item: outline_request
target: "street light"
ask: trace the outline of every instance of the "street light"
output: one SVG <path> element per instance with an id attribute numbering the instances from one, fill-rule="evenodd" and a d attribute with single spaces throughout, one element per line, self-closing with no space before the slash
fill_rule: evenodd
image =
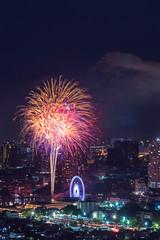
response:
<path id="1" fill-rule="evenodd" d="M 155 228 L 158 228 L 159 226 L 156 222 L 155 224 Z"/>
<path id="2" fill-rule="evenodd" d="M 31 213 L 32 217 L 35 213 L 33 210 Z"/>
<path id="3" fill-rule="evenodd" d="M 148 222 L 143 223 L 146 225 L 144 226 L 148 226 Z"/>

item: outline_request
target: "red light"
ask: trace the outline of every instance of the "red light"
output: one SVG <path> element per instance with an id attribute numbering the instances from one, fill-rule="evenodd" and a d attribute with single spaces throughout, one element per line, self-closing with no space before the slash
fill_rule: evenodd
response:
<path id="1" fill-rule="evenodd" d="M 119 230 L 115 228 L 111 228 L 112 231 L 115 232 L 119 232 Z"/>

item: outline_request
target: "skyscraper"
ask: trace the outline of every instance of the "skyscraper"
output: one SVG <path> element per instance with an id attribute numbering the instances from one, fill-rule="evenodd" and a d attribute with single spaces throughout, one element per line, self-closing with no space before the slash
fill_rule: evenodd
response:
<path id="1" fill-rule="evenodd" d="M 160 188 L 160 141 L 159 139 L 154 141 L 149 145 L 149 154 L 148 171 L 148 187 L 155 188 Z"/>
<path id="2" fill-rule="evenodd" d="M 13 168 L 16 166 L 17 160 L 17 146 L 15 142 L 8 142 L 3 144 L 2 145 L 2 169 L 6 169 Z"/>
<path id="3" fill-rule="evenodd" d="M 134 168 L 138 166 L 138 157 L 139 147 L 138 142 L 131 140 L 127 140 L 123 141 L 116 141 L 114 144 L 114 148 L 109 148 L 108 151 L 108 166 L 122 168 Z"/>
<path id="4" fill-rule="evenodd" d="M 19 165 L 25 167 L 33 167 L 34 165 L 33 159 L 34 155 L 34 149 L 31 148 L 27 143 L 22 140 L 21 141 L 17 143 L 17 166 Z"/>
<path id="5" fill-rule="evenodd" d="M 64 162 L 63 160 L 62 167 L 63 179 L 64 187 L 68 187 L 71 181 L 71 180 L 73 177 L 74 176 L 78 174 L 78 170 L 77 161 L 75 161 L 75 159 L 70 156 L 68 157 L 66 157 Z"/>
<path id="6" fill-rule="evenodd" d="M 82 153 L 78 151 L 75 154 L 75 155 L 70 156 L 72 155 L 67 154 L 60 157 L 60 161 L 59 162 L 61 166 L 61 172 L 59 166 L 56 171 L 56 181 L 59 182 L 61 181 L 63 183 L 64 189 L 68 189 L 68 187 L 70 183 L 72 178 L 77 175 L 81 177 L 86 173 L 86 167 L 87 169 L 86 162 L 86 158 L 85 154 Z"/>

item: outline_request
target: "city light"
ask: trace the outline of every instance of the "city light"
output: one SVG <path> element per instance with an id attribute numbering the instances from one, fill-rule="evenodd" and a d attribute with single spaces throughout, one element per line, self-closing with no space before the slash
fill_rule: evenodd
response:
<path id="1" fill-rule="evenodd" d="M 160 97 L 160 0 L 154 1 L 84 1 L 6 1 L 2 0 L 0 6 L 1 27 L 0 52 L 0 146 L 0 239 L 5 240 L 11 239 L 36 240 L 145 240 L 160 240 Z"/>
<path id="2" fill-rule="evenodd" d="M 32 217 L 35 213 L 33 210 L 31 213 Z"/>
<path id="3" fill-rule="evenodd" d="M 70 186 L 69 191 L 71 199 L 73 197 L 74 197 L 78 198 L 83 201 L 85 198 L 85 189 L 84 184 L 82 178 L 81 178 L 78 176 L 74 176 L 71 181 L 70 184 Z"/>
<path id="4" fill-rule="evenodd" d="M 146 225 L 144 226 L 148 226 L 148 222 L 143 223 Z"/>
<path id="5" fill-rule="evenodd" d="M 87 142 L 93 143 L 97 129 L 95 125 L 94 108 L 91 103 L 91 97 L 87 94 L 85 89 L 78 87 L 78 83 L 72 83 L 69 81 L 63 80 L 60 76 L 59 79 L 44 82 L 43 88 L 37 87 L 37 91 L 31 91 L 29 94 L 28 101 L 26 106 L 21 106 L 20 110 L 17 113 L 15 118 L 20 117 L 23 124 L 21 133 L 29 137 L 32 146 L 39 149 L 42 145 L 45 147 L 46 151 L 50 153 L 51 184 L 51 193 L 52 199 L 54 196 L 55 174 L 58 153 L 59 149 L 64 150 L 73 154 L 73 151 L 80 149 L 84 152 L 89 143 Z"/>
<path id="6" fill-rule="evenodd" d="M 56 214 L 54 213 L 56 212 L 53 212 L 53 216 L 54 218 Z"/>
<path id="7" fill-rule="evenodd" d="M 119 232 L 119 229 L 113 228 L 110 229 L 114 232 Z"/>
<path id="8" fill-rule="evenodd" d="M 156 223 L 155 226 L 157 228 L 159 228 L 159 224 Z"/>

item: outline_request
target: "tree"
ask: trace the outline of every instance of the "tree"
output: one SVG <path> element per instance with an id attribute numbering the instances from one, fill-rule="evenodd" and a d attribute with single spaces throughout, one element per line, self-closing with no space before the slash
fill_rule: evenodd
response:
<path id="1" fill-rule="evenodd" d="M 155 229 L 159 229 L 160 227 L 158 223 L 154 221 L 152 221 L 152 228 Z"/>
<path id="2" fill-rule="evenodd" d="M 82 219 L 78 219 L 80 225 L 82 226 L 84 224 L 84 220 Z"/>
<path id="3" fill-rule="evenodd" d="M 41 216 L 42 214 L 43 208 L 41 207 L 39 207 L 35 209 L 35 215 L 37 216 Z"/>
<path id="4" fill-rule="evenodd" d="M 77 222 L 75 221 L 73 222 L 72 222 L 69 224 L 73 227 L 77 227 Z"/>
<path id="5" fill-rule="evenodd" d="M 120 216 L 135 217 L 136 217 L 136 213 L 137 211 L 141 211 L 145 210 L 138 205 L 139 204 L 133 203 L 129 203 L 127 204 L 118 211 L 117 214 Z"/>
<path id="6" fill-rule="evenodd" d="M 77 216 L 82 214 L 80 209 L 78 209 L 74 206 L 73 205 L 69 205 L 63 208 L 63 210 L 64 214 L 73 215 Z"/>
<path id="7" fill-rule="evenodd" d="M 160 214 L 158 213 L 159 214 L 155 214 L 153 217 L 153 222 L 154 222 L 159 225 L 160 225 Z"/>
<path id="8" fill-rule="evenodd" d="M 136 218 L 132 218 L 131 221 L 131 226 L 134 227 L 138 227 L 138 228 L 142 226 L 142 223 L 138 220 Z"/>
<path id="9" fill-rule="evenodd" d="M 94 217 L 93 222 L 98 223 L 100 223 L 100 220 L 96 218 L 95 219 Z"/>
<path id="10" fill-rule="evenodd" d="M 30 217 L 31 216 L 31 212 L 34 210 L 31 209 L 24 209 L 22 213 L 23 216 L 26 217 Z"/>

